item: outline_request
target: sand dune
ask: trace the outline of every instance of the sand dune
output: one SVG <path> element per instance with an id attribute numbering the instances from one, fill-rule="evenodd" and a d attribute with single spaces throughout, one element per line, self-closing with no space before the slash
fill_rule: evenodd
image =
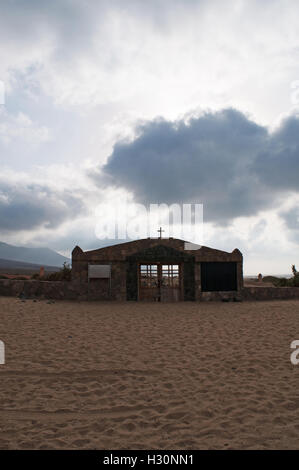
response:
<path id="1" fill-rule="evenodd" d="M 299 418 L 299 367 L 290 363 L 290 343 L 299 337 L 299 301 L 247 303 L 186 303 L 172 304 L 37 302 L 1 297 L 0 302 L 0 337 L 6 344 L 6 364 L 0 367 L 0 403 L 1 424 L 0 449 L 205 449 L 298 448 Z"/>

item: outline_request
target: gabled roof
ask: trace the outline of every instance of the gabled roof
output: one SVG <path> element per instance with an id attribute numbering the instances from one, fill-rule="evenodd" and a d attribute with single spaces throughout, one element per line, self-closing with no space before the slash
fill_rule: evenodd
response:
<path id="1" fill-rule="evenodd" d="M 197 260 L 212 259 L 223 261 L 232 258 L 236 260 L 242 259 L 242 255 L 238 249 L 236 249 L 231 253 L 203 246 L 193 250 L 186 249 L 192 244 L 183 240 L 175 238 L 146 238 L 122 243 L 84 252 L 80 247 L 76 246 L 73 251 L 72 254 L 73 259 L 82 260 L 109 260 L 113 261 L 120 260 L 125 260 L 126 258 L 144 250 L 159 246 L 164 246 L 174 250 L 182 252 L 188 255 L 193 255 Z"/>

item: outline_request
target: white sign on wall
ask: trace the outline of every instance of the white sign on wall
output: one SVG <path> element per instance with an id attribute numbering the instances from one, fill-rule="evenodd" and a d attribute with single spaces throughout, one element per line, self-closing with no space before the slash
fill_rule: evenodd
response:
<path id="1" fill-rule="evenodd" d="M 0 340 L 0 365 L 4 365 L 5 363 L 5 347 L 4 342 Z"/>
<path id="2" fill-rule="evenodd" d="M 109 265 L 102 265 L 90 264 L 88 267 L 88 277 L 89 279 L 94 278 L 110 278 L 111 270 L 111 266 Z"/>

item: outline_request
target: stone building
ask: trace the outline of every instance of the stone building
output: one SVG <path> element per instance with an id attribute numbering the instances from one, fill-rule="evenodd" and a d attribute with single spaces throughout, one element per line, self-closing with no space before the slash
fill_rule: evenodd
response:
<path id="1" fill-rule="evenodd" d="M 243 259 L 240 251 L 236 248 L 231 253 L 209 248 L 204 246 L 198 247 L 179 239 L 171 238 L 148 238 L 106 247 L 95 250 L 83 252 L 77 245 L 72 252 L 72 281 L 81 297 L 91 300 L 96 300 L 163 301 L 181 301 L 214 300 L 226 298 L 238 298 L 243 287 Z"/>

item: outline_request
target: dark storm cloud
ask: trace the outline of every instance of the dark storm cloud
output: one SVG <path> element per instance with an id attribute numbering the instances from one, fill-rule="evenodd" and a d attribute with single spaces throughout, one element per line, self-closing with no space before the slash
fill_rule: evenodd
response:
<path id="1" fill-rule="evenodd" d="M 260 175 L 264 183 L 277 190 L 290 190 L 299 191 L 298 183 L 299 173 L 299 118 L 294 116 L 288 118 L 282 123 L 281 127 L 272 134 L 268 144 L 260 152 L 259 158 L 255 161 L 254 166 L 255 172 Z"/>
<path id="2" fill-rule="evenodd" d="M 137 129 L 137 137 L 131 142 L 119 142 L 115 146 L 112 154 L 98 176 L 95 172 L 92 176 L 103 184 L 126 188 L 134 194 L 136 200 L 143 203 L 199 202 L 204 204 L 204 216 L 206 220 L 223 224 L 239 216 L 255 215 L 261 210 L 271 207 L 279 196 L 289 191 L 298 191 L 299 161 L 299 119 L 293 116 L 284 121 L 274 133 L 269 133 L 267 128 L 257 124 L 240 112 L 233 109 L 228 109 L 213 113 L 207 113 L 200 117 L 191 119 L 188 123 L 183 121 L 171 122 L 161 119 L 155 120 L 144 124 Z"/>
<path id="3" fill-rule="evenodd" d="M 83 203 L 78 199 L 66 191 L 57 192 L 52 190 L 47 187 L 35 184 L 29 185 L 25 185 L 6 183 L 0 180 L 0 228 L 1 232 L 8 231 L 31 230 L 42 225 L 48 228 L 56 228 L 64 222 L 76 216 L 83 211 Z"/>

